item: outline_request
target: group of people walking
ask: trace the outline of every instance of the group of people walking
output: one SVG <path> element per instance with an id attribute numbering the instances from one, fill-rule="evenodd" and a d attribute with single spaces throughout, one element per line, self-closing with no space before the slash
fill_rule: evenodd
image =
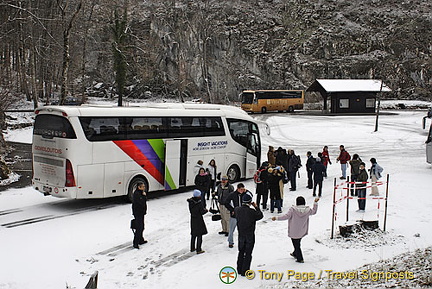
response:
<path id="1" fill-rule="evenodd" d="M 234 232 L 237 227 L 238 231 L 238 250 L 237 267 L 239 274 L 244 276 L 246 271 L 249 270 L 252 257 L 252 253 L 255 242 L 255 227 L 256 221 L 263 218 L 263 214 L 259 208 L 252 200 L 252 193 L 246 189 L 243 183 L 237 184 L 236 191 L 228 181 L 228 176 L 222 176 L 221 181 L 217 186 L 212 196 L 217 199 L 219 210 L 221 217 L 222 230 L 218 233 L 228 237 L 228 247 L 234 248 Z M 199 254 L 206 252 L 202 248 L 202 236 L 208 233 L 204 222 L 203 215 L 208 212 L 203 203 L 202 204 L 201 193 L 199 189 L 195 189 L 193 193 L 193 197 L 187 200 L 189 204 L 189 209 L 191 217 L 190 225 L 191 227 L 191 240 L 190 251 Z"/>
<path id="2" fill-rule="evenodd" d="M 255 240 L 255 230 L 256 222 L 264 217 L 260 208 L 261 196 L 263 203 L 263 209 L 267 209 L 268 191 L 270 191 L 270 209 L 272 214 L 276 208 L 282 214 L 283 192 L 283 187 L 285 183 L 291 182 L 291 191 L 296 191 L 296 182 L 292 181 L 301 165 L 300 157 L 291 150 L 285 155 L 284 151 L 280 153 L 277 162 L 275 153 L 275 166 L 271 165 L 270 162 L 264 162 L 254 176 L 256 185 L 257 203 L 253 202 L 253 194 L 241 183 L 237 184 L 235 189 L 228 181 L 228 176 L 221 176 L 219 184 L 215 187 L 212 196 L 217 200 L 219 212 L 221 216 L 221 222 L 222 230 L 218 233 L 227 237 L 229 249 L 234 247 L 234 231 L 238 230 L 238 245 L 237 268 L 238 273 L 243 276 L 250 267 Z M 315 201 L 313 209 L 306 206 L 304 197 L 299 197 L 295 206 L 290 209 L 287 214 L 272 220 L 289 220 L 289 227 L 288 234 L 294 244 L 294 250 L 291 254 L 299 262 L 304 262 L 299 241 L 308 233 L 308 217 L 316 213 L 319 197 Z M 196 189 L 192 198 L 188 199 L 191 221 L 191 242 L 190 251 L 199 254 L 204 253 L 202 246 L 202 236 L 208 233 L 204 222 L 203 215 L 208 212 L 205 202 L 199 189 L 200 182 L 196 182 Z M 199 168 L 197 178 L 204 174 L 204 168 Z M 286 162 L 288 166 L 286 170 L 281 162 Z M 196 209 L 201 202 L 201 210 Z M 198 162 L 197 166 L 202 165 Z"/>
<path id="3" fill-rule="evenodd" d="M 296 180 L 299 168 L 302 166 L 300 157 L 292 150 L 287 151 L 281 148 L 275 150 L 271 145 L 267 154 L 268 160 L 262 164 L 255 174 L 254 179 L 256 186 L 256 204 L 253 200 L 253 195 L 242 183 L 236 184 L 236 189 L 230 184 L 226 175 L 220 177 L 220 182 L 216 185 L 217 173 L 217 167 L 215 161 L 211 160 L 206 169 L 203 165 L 203 161 L 199 161 L 194 168 L 196 188 L 193 192 L 193 196 L 187 199 L 190 215 L 191 240 L 190 245 L 190 251 L 199 254 L 205 253 L 202 247 L 203 238 L 208 232 L 203 217 L 208 211 L 206 202 L 211 196 L 218 205 L 222 229 L 219 234 L 227 237 L 229 249 L 234 247 L 234 233 L 237 227 L 238 235 L 238 246 L 237 269 L 238 273 L 243 276 L 250 267 L 255 240 L 255 230 L 256 222 L 264 217 L 260 207 L 261 203 L 263 210 L 267 210 L 267 203 L 270 191 L 270 212 L 274 213 L 277 208 L 277 213 L 282 213 L 284 185 L 290 183 L 290 191 L 296 191 L 297 187 Z M 322 186 L 324 178 L 327 177 L 327 167 L 331 162 L 327 146 L 324 146 L 323 151 L 318 153 L 318 157 L 313 157 L 311 151 L 307 152 L 306 170 L 308 179 L 307 188 L 313 189 L 313 197 L 317 196 L 316 191 L 318 187 L 318 196 L 314 202 L 313 208 L 308 207 L 303 196 L 297 197 L 295 205 L 290 208 L 286 214 L 271 218 L 275 221 L 288 220 L 288 235 L 292 240 L 294 251 L 290 254 L 300 263 L 304 262 L 300 244 L 302 238 L 308 234 L 309 217 L 317 213 L 319 199 L 322 195 Z M 351 196 L 358 196 L 359 211 L 364 211 L 366 202 L 366 183 L 369 177 L 366 171 L 365 166 L 358 154 L 354 154 L 352 158 L 341 144 L 339 155 L 335 161 L 340 162 L 342 175 L 339 179 L 347 179 L 347 167 L 351 165 Z M 147 209 L 147 199 L 145 183 L 139 183 L 133 195 L 132 211 L 135 218 L 135 227 L 133 247 L 139 249 L 139 246 L 148 242 L 143 238 L 144 224 L 144 219 Z M 372 195 L 379 195 L 376 184 L 383 170 L 374 158 L 370 158 L 371 166 L 369 171 L 372 183 Z"/>
<path id="4" fill-rule="evenodd" d="M 252 258 L 252 254 L 255 243 L 255 233 L 256 221 L 260 220 L 264 216 L 258 204 L 254 202 L 252 193 L 246 189 L 243 183 L 237 184 L 236 190 L 228 182 L 228 178 L 224 175 L 216 189 L 215 196 L 218 200 L 221 214 L 222 231 L 218 233 L 228 237 L 228 247 L 234 248 L 234 239 L 233 237 L 236 227 L 238 232 L 238 245 L 237 268 L 238 273 L 243 276 L 250 268 Z M 297 262 L 304 263 L 300 244 L 302 238 L 308 234 L 309 216 L 316 214 L 317 211 L 319 198 L 316 198 L 312 209 L 306 205 L 304 197 L 298 197 L 295 206 L 291 207 L 285 215 L 278 217 L 273 217 L 272 220 L 288 220 L 288 235 L 291 239 L 294 247 L 294 251 L 290 255 L 294 257 Z M 199 254 L 204 252 L 201 247 L 202 241 L 202 235 L 207 234 L 204 223 L 203 216 L 207 211 L 202 205 L 200 211 L 195 207 L 197 203 L 202 202 L 199 198 L 199 191 L 195 189 L 193 198 L 188 199 L 191 216 L 191 252 L 195 251 Z M 202 234 L 197 237 L 196 234 Z"/>
<path id="5" fill-rule="evenodd" d="M 302 165 L 300 156 L 296 155 L 293 149 L 289 149 L 288 151 L 280 147 L 276 151 L 273 146 L 269 146 L 269 149 L 267 153 L 267 162 L 264 163 L 259 170 L 262 177 L 260 177 L 260 183 L 257 187 L 257 193 L 258 197 L 257 202 L 263 197 L 263 208 L 266 209 L 266 184 L 267 182 L 267 187 L 270 191 L 270 199 L 275 201 L 274 206 L 281 212 L 279 204 L 283 199 L 283 184 L 290 183 L 290 191 L 297 191 L 297 177 L 300 177 L 299 169 Z M 318 157 L 314 157 L 310 151 L 307 152 L 306 170 L 308 179 L 307 188 L 313 189 L 313 196 L 317 196 L 316 191 L 318 187 L 318 196 L 321 197 L 323 180 L 327 175 L 327 166 L 331 163 L 328 151 L 328 147 L 324 146 L 323 151 L 318 153 Z M 276 185 L 279 181 L 279 191 Z"/>

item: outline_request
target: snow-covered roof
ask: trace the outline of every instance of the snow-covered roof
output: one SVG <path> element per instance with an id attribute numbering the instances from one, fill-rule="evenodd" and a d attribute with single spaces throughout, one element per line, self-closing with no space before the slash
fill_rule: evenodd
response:
<path id="1" fill-rule="evenodd" d="M 361 91 L 362 92 L 380 92 L 382 80 L 366 79 L 317 79 L 316 82 L 327 92 L 357 92 Z M 388 92 L 392 90 L 389 87 L 383 83 L 382 88 L 382 92 Z M 314 86 L 315 82 L 314 84 L 310 87 Z"/>

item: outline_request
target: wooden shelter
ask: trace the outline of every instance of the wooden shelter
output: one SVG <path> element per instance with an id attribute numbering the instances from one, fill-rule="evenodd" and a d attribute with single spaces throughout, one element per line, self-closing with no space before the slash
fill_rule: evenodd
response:
<path id="1" fill-rule="evenodd" d="M 318 79 L 305 91 L 310 92 L 319 92 L 323 98 L 324 102 L 324 110 L 327 111 L 327 103 L 329 98 L 331 100 L 330 111 L 332 113 L 375 113 L 377 94 L 379 93 L 392 91 L 391 89 L 380 80 L 366 79 Z"/>

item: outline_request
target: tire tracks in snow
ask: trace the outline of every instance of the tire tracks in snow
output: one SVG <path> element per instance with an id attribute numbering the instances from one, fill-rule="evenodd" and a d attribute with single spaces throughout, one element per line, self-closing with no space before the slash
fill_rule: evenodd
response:
<path id="1" fill-rule="evenodd" d="M 30 217 L 30 218 L 21 219 L 0 224 L 0 226 L 8 229 L 22 226 L 34 224 L 55 219 L 63 218 L 80 214 L 90 212 L 111 208 L 116 206 L 119 204 L 106 204 L 102 205 L 96 205 L 79 209 L 74 210 L 73 212 L 53 215 L 46 215 Z M 5 215 L 27 212 L 23 209 L 10 209 L 12 210 L 0 211 L 0 216 Z M 33 205 L 29 207 L 34 207 Z"/>

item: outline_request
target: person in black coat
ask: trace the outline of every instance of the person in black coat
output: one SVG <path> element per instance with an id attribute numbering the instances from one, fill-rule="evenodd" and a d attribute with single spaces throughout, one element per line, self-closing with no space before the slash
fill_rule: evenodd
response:
<path id="1" fill-rule="evenodd" d="M 364 213 L 365 212 L 366 198 L 366 184 L 369 177 L 366 171 L 364 162 L 361 162 L 360 166 L 359 167 L 359 174 L 357 177 L 356 187 L 358 194 L 358 202 L 359 210 L 356 212 L 360 212 Z"/>
<path id="2" fill-rule="evenodd" d="M 235 213 L 235 208 L 241 206 L 241 201 L 243 193 L 244 194 L 249 194 L 252 198 L 252 193 L 246 189 L 243 183 L 239 183 L 238 185 L 237 183 L 237 189 L 226 198 L 224 206 L 229 210 L 231 216 L 230 218 L 229 225 L 228 244 L 229 248 L 233 248 L 234 246 L 234 232 L 237 226 L 237 221 Z"/>
<path id="3" fill-rule="evenodd" d="M 311 152 L 309 150 L 306 155 L 307 155 L 306 170 L 307 170 L 308 184 L 307 188 L 310 189 L 314 188 L 313 187 L 313 173 L 312 166 L 313 166 L 315 162 L 315 158 L 313 157 Z"/>
<path id="4" fill-rule="evenodd" d="M 273 214 L 275 207 L 278 209 L 278 213 L 282 213 L 281 205 L 282 207 L 282 195 L 280 189 L 280 181 L 283 177 L 283 175 L 278 167 L 274 168 L 269 168 L 268 171 L 268 186 L 270 190 L 270 210 Z"/>
<path id="5" fill-rule="evenodd" d="M 140 182 L 137 184 L 137 188 L 134 192 L 133 195 L 132 212 L 135 219 L 135 229 L 133 243 L 133 248 L 139 249 L 139 246 L 148 242 L 143 238 L 144 224 L 144 217 L 147 212 L 147 203 L 146 188 L 144 183 Z"/>
<path id="6" fill-rule="evenodd" d="M 200 168 L 198 174 L 196 175 L 194 183 L 195 183 L 197 189 L 202 193 L 201 196 L 203 206 L 206 208 L 206 203 L 205 196 L 210 189 L 211 181 L 210 175 L 206 172 L 204 168 Z"/>
<path id="7" fill-rule="evenodd" d="M 290 182 L 291 186 L 290 191 L 296 191 L 296 183 L 297 173 L 298 169 L 302 166 L 300 156 L 296 155 L 295 154 L 294 150 L 289 150 L 289 155 L 290 155 L 289 159 L 288 168 Z"/>
<path id="8" fill-rule="evenodd" d="M 202 236 L 208 233 L 203 217 L 208 211 L 208 210 L 203 207 L 202 202 L 201 196 L 202 194 L 199 190 L 195 189 L 193 193 L 193 197 L 188 199 L 187 200 L 189 204 L 189 209 L 191 217 L 190 228 L 191 226 L 191 244 L 190 248 L 191 252 L 197 251 L 195 252 L 199 254 L 206 252 L 202 250 Z"/>
<path id="9" fill-rule="evenodd" d="M 258 173 L 259 179 L 256 183 L 256 192 L 257 196 L 256 203 L 260 206 L 261 196 L 263 201 L 262 204 L 263 210 L 267 210 L 267 203 L 269 191 L 268 190 L 268 168 L 269 164 L 267 162 L 263 162 L 257 173 Z"/>
<path id="10" fill-rule="evenodd" d="M 319 186 L 319 191 L 318 196 L 321 197 L 322 193 L 322 186 L 324 177 L 326 174 L 326 168 L 322 162 L 320 157 L 316 158 L 316 162 L 312 165 L 313 177 L 314 182 L 313 191 L 313 196 L 316 196 L 316 187 Z"/>
<path id="11" fill-rule="evenodd" d="M 238 233 L 238 249 L 239 251 L 237 261 L 237 270 L 240 275 L 245 276 L 245 272 L 249 270 L 252 258 L 252 252 L 254 247 L 255 241 L 255 233 L 256 221 L 263 218 L 263 214 L 260 210 L 258 205 L 252 202 L 252 196 L 249 194 L 242 194 L 242 205 L 235 208 L 235 214 L 237 219 Z"/>
<path id="12" fill-rule="evenodd" d="M 276 159 L 276 164 L 277 166 L 279 162 L 282 166 L 283 166 L 285 170 L 287 170 L 289 162 L 289 156 L 286 150 L 286 149 L 279 148 L 278 151 L 278 153 Z"/>

